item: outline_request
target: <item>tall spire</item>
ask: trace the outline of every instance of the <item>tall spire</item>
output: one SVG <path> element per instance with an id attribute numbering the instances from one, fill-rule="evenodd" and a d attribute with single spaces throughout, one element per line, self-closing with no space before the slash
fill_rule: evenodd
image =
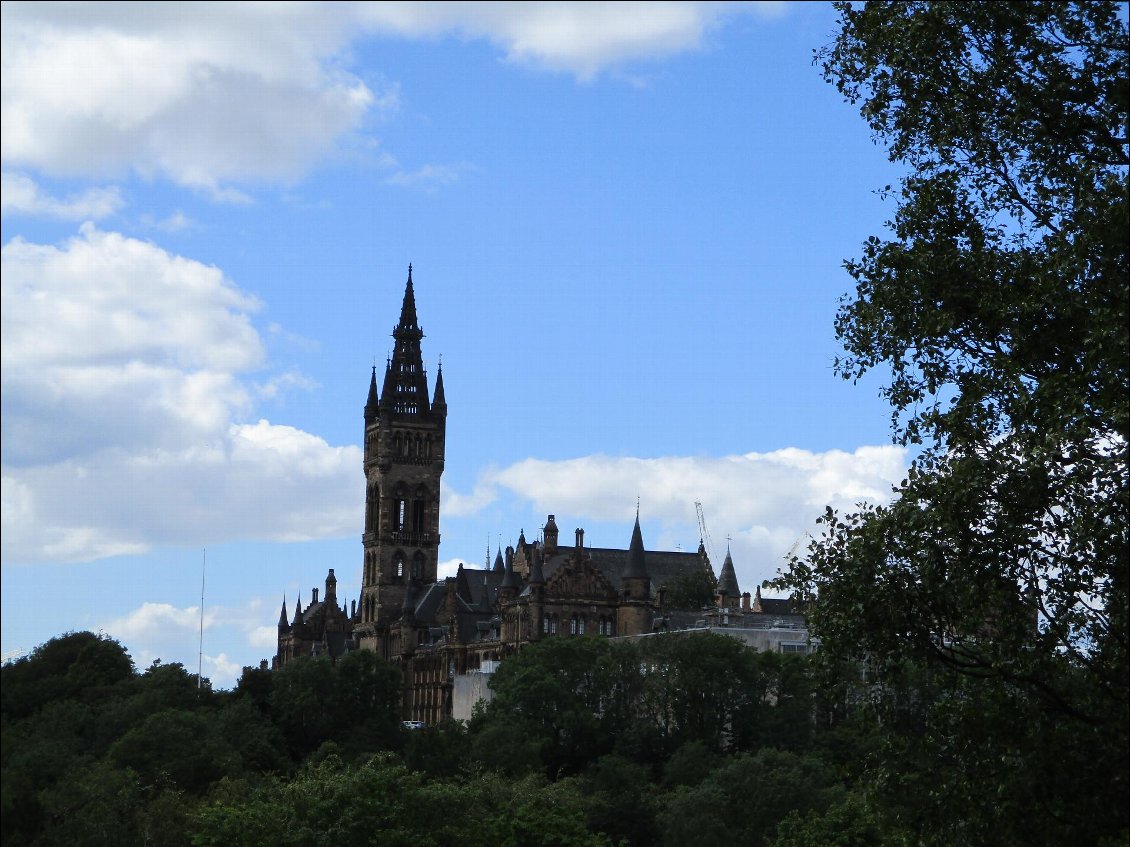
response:
<path id="1" fill-rule="evenodd" d="M 278 629 L 286 629 L 289 625 L 287 615 L 286 601 L 284 594 L 278 625 Z"/>
<path id="2" fill-rule="evenodd" d="M 408 276 L 403 300 L 402 307 L 398 329 L 409 329 L 418 330 L 416 308 L 413 285 L 412 274 L 412 266 L 410 262 L 408 269 Z"/>
<path id="3" fill-rule="evenodd" d="M 409 272 L 405 290 L 400 320 L 392 334 L 395 341 L 393 352 L 386 372 L 385 383 L 380 402 L 382 413 L 386 410 L 399 415 L 420 415 L 429 412 L 429 395 L 421 352 L 421 340 L 424 334 L 417 321 L 411 266 Z"/>
<path id="4" fill-rule="evenodd" d="M 627 562 L 622 578 L 640 578 L 647 579 L 648 575 L 645 562 L 644 549 L 639 521 L 638 510 L 630 543 Z"/>

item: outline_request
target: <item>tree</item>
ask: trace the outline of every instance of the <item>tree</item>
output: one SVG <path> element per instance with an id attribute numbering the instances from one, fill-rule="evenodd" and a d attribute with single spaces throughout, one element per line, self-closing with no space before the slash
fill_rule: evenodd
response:
<path id="1" fill-rule="evenodd" d="M 859 259 L 845 263 L 857 290 L 841 303 L 835 329 L 846 350 L 836 369 L 849 380 L 886 366 L 895 439 L 920 450 L 891 504 L 844 516 L 828 511 L 825 531 L 777 582 L 778 586 L 816 599 L 809 622 L 829 658 L 866 656 L 875 694 L 911 664 L 940 669 L 933 682 L 961 717 L 941 727 L 966 733 L 972 698 L 988 709 L 1015 709 L 1018 697 L 1035 721 L 1012 754 L 1031 753 L 1063 720 L 1106 778 L 1099 797 L 1083 798 L 1066 819 L 1048 819 L 1042 838 L 1072 840 L 1095 813 L 1108 834 L 1127 827 L 1128 444 L 1128 346 L 1127 39 L 1125 7 L 1115 3 L 915 3 L 838 4 L 842 31 L 817 57 L 825 75 L 862 113 L 893 160 L 906 166 L 890 236 L 869 238 Z M 951 773 L 957 781 L 978 778 L 958 757 Z M 935 739 L 952 752 L 961 735 Z M 939 705 L 926 707 L 926 720 L 939 718 Z"/>

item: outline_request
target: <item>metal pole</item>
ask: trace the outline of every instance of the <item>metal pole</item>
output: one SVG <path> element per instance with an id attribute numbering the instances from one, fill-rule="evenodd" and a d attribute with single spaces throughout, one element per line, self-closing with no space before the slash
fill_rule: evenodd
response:
<path id="1" fill-rule="evenodd" d="M 199 635 L 198 650 L 198 691 L 202 686 L 202 637 L 203 631 L 204 609 L 205 574 L 206 568 L 206 546 L 203 550 L 201 585 L 200 610 Z"/>

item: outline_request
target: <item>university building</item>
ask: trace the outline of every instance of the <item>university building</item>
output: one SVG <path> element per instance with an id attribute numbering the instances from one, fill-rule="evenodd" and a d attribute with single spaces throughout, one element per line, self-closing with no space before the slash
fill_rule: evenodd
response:
<path id="1" fill-rule="evenodd" d="M 763 649 L 784 649 L 806 643 L 803 618 L 785 602 L 741 592 L 729 551 L 717 578 L 703 544 L 696 553 L 645 550 L 638 514 L 625 549 L 586 547 L 582 528 L 562 543 L 554 514 L 549 515 L 537 539 L 528 542 L 523 531 L 514 547 L 498 551 L 491 567 L 473 568 L 460 565 L 457 576 L 438 579 L 440 482 L 444 467 L 447 410 L 441 366 L 436 372 L 434 392 L 430 392 L 420 347 L 424 334 L 418 323 L 410 265 L 399 322 L 393 330 L 394 348 L 379 387 L 374 367 L 364 408 L 364 473 L 366 481 L 361 596 L 347 607 L 338 602 L 334 569 L 326 577 L 323 597 L 316 587 L 305 610 L 299 598 L 292 617 L 284 602 L 279 621 L 275 669 L 298 656 L 339 656 L 352 649 L 370 649 L 401 668 L 404 681 L 403 718 L 432 724 L 452 715 L 456 680 L 489 670 L 524 645 L 540 639 L 594 635 L 606 637 L 640 636 L 663 630 L 714 627 L 761 633 L 760 640 L 745 638 Z M 710 585 L 713 602 L 685 609 L 686 585 Z M 766 640 L 771 633 L 785 633 L 775 641 Z"/>

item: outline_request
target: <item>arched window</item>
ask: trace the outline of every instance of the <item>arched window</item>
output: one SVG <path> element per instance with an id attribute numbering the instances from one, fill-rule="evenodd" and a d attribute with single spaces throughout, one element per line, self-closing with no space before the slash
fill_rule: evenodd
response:
<path id="1" fill-rule="evenodd" d="M 394 556 L 393 564 L 392 568 L 393 574 L 396 578 L 403 578 L 404 574 L 404 554 L 398 551 Z"/>
<path id="2" fill-rule="evenodd" d="M 576 635 L 578 631 L 578 619 L 575 614 L 570 620 L 570 635 Z"/>
<path id="3" fill-rule="evenodd" d="M 577 621 L 577 635 L 585 635 L 585 620 L 584 616 L 580 616 Z"/>
<path id="4" fill-rule="evenodd" d="M 424 569 L 425 557 L 423 553 L 418 551 L 413 557 L 412 572 L 412 579 L 422 579 Z"/>

